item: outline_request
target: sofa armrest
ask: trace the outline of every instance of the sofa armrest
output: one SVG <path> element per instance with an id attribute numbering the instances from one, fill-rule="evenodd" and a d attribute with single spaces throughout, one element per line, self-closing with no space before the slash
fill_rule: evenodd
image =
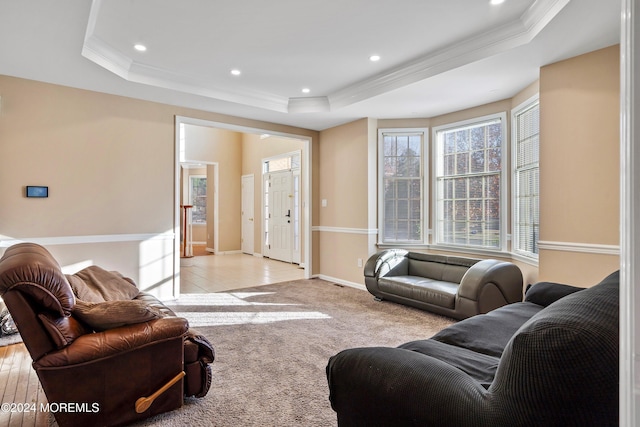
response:
<path id="1" fill-rule="evenodd" d="M 525 301 L 546 307 L 556 301 L 568 295 L 584 289 L 579 287 L 563 284 L 548 282 L 538 282 L 530 287 L 525 294 Z"/>
<path id="2" fill-rule="evenodd" d="M 379 426 L 422 425 L 465 426 L 474 423 L 481 426 L 483 421 L 477 418 L 482 412 L 482 407 L 487 404 L 486 391 L 481 385 L 459 369 L 430 356 L 404 349 L 380 347 L 347 349 L 330 358 L 327 369 L 331 406 L 337 413 L 338 423 L 341 427 L 372 425 Z"/>
<path id="3" fill-rule="evenodd" d="M 462 278 L 458 292 L 459 297 L 478 302 L 485 291 L 487 286 L 495 286 L 506 303 L 510 303 L 522 301 L 523 297 L 523 277 L 519 268 L 513 263 L 491 259 L 486 259 L 478 262 L 469 268 L 469 269 Z"/>
<path id="4" fill-rule="evenodd" d="M 79 337 L 69 345 L 55 352 L 47 354 L 34 363 L 35 368 L 60 367 L 89 362 L 109 357 L 154 343 L 185 336 L 188 330 L 188 322 L 185 318 L 173 317 L 168 317 L 141 323 L 124 326 L 101 332 L 86 334 Z"/>
<path id="5" fill-rule="evenodd" d="M 388 273 L 393 270 L 395 275 L 404 275 L 408 274 L 408 265 L 407 258 L 408 251 L 399 249 L 388 249 L 379 252 L 371 256 L 367 261 L 364 268 L 364 277 L 374 277 L 376 278 L 385 276 Z"/>

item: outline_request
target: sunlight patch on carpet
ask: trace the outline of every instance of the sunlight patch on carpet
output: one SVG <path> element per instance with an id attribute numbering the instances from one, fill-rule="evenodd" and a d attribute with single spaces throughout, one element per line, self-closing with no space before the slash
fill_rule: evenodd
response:
<path id="1" fill-rule="evenodd" d="M 265 324 L 283 321 L 298 320 L 307 320 L 330 319 L 330 316 L 319 312 L 177 312 L 178 316 L 186 318 L 189 322 L 190 327 L 218 326 L 227 325 L 256 324 Z"/>
<path id="2" fill-rule="evenodd" d="M 222 292 L 218 293 L 196 294 L 181 294 L 179 299 L 167 304 L 173 306 L 193 306 L 197 305 L 208 306 L 275 306 L 284 305 L 289 306 L 298 304 L 266 303 L 246 301 L 247 298 L 273 294 L 276 292 Z"/>

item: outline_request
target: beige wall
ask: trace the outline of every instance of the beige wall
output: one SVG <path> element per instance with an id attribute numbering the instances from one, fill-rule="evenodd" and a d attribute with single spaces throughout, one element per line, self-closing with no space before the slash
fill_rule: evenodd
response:
<path id="1" fill-rule="evenodd" d="M 353 227 L 365 231 L 370 225 L 367 204 L 376 198 L 376 185 L 370 185 L 367 199 L 360 189 L 366 186 L 364 165 L 372 141 L 371 128 L 434 127 L 505 111 L 509 119 L 513 109 L 539 92 L 541 101 L 541 234 L 541 239 L 573 245 L 595 244 L 595 253 L 578 253 L 573 250 L 540 250 L 539 265 L 514 259 L 507 254 L 502 258 L 515 262 L 523 272 L 525 285 L 540 280 L 551 280 L 589 287 L 618 267 L 619 257 L 615 253 L 618 240 L 618 162 L 619 104 L 618 47 L 610 48 L 548 66 L 542 70 L 540 78 L 509 99 L 431 118 L 368 121 L 361 120 L 321 132 L 320 139 L 319 182 L 317 203 L 326 198 L 329 206 L 319 209 L 320 226 L 314 235 L 317 239 L 318 257 L 321 274 L 344 279 L 359 284 L 363 283 L 361 270 L 354 269 L 355 259 L 370 251 L 372 241 L 361 234 L 330 230 L 326 227 Z M 507 120 L 507 138 L 505 146 L 510 159 L 510 120 Z M 508 191 L 508 233 L 511 226 L 510 185 Z M 348 156 L 359 159 L 346 165 L 339 162 Z M 345 183 L 344 178 L 357 175 L 361 179 Z M 505 170 L 510 175 L 511 163 L 507 162 Z"/>
<path id="2" fill-rule="evenodd" d="M 141 287 L 164 295 L 173 273 L 172 237 L 174 222 L 175 115 L 296 135 L 311 138 L 312 178 L 313 274 L 362 285 L 362 268 L 357 265 L 376 249 L 373 231 L 377 226 L 376 155 L 377 128 L 434 126 L 511 109 L 540 89 L 541 111 L 541 240 L 552 243 L 553 249 L 540 250 L 539 279 L 573 283 L 588 286 L 618 266 L 618 190 L 619 88 L 618 47 L 612 47 L 542 68 L 539 80 L 507 100 L 432 118 L 397 120 L 364 119 L 318 132 L 19 79 L 1 75 L 0 152 L 0 239 L 37 239 L 48 244 L 64 265 L 87 261 L 117 269 L 141 282 Z M 229 188 L 231 195 L 220 196 L 221 205 L 230 206 L 238 223 L 221 223 L 220 228 L 237 229 L 235 241 L 223 244 L 239 249 L 240 176 L 255 169 L 243 166 L 254 153 L 252 147 L 232 156 L 237 168 Z M 39 201 L 23 197 L 24 185 L 49 185 L 50 197 Z M 538 269 L 522 262 L 526 282 L 537 279 Z M 592 253 L 574 251 L 570 245 L 592 249 Z M 611 246 L 613 255 L 604 253 Z"/>
<path id="3" fill-rule="evenodd" d="M 46 245 L 64 265 L 83 265 L 89 262 L 120 271 L 136 280 L 141 287 L 163 297 L 172 295 L 174 214 L 175 210 L 175 115 L 311 138 L 312 146 L 317 144 L 318 133 L 314 131 L 99 93 L 5 76 L 0 76 L 0 94 L 2 101 L 0 116 L 0 239 L 6 243 L 12 239 L 34 240 Z M 49 185 L 50 198 L 37 200 L 24 198 L 24 185 Z"/>
<path id="4" fill-rule="evenodd" d="M 376 145 L 375 120 L 364 119 L 326 130 L 321 132 L 318 157 L 318 168 L 319 179 L 317 192 L 314 201 L 318 207 L 318 227 L 314 235 L 319 246 L 317 262 L 321 275 L 363 285 L 362 266 L 357 265 L 359 259 L 364 263 L 372 251 L 369 230 L 372 224 L 375 228 L 375 215 L 371 218 L 372 197 L 376 201 L 376 181 L 371 182 L 371 168 L 376 166 L 370 160 L 370 149 L 373 145 L 374 154 Z M 322 206 L 322 200 L 326 200 L 326 206 Z"/>
<path id="5" fill-rule="evenodd" d="M 606 255 L 609 246 L 616 248 L 619 243 L 619 153 L 620 113 L 619 47 L 614 46 L 544 67 L 540 71 L 540 109 L 541 113 L 540 158 L 541 226 L 540 279 L 572 283 L 584 286 L 592 285 L 619 267 L 619 254 Z"/>

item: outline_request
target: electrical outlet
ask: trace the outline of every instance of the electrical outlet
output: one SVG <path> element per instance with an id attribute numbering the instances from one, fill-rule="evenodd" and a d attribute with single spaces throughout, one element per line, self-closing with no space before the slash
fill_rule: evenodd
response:
<path id="1" fill-rule="evenodd" d="M 357 266 L 359 267 L 363 267 L 363 259 L 359 258 L 357 260 Z"/>

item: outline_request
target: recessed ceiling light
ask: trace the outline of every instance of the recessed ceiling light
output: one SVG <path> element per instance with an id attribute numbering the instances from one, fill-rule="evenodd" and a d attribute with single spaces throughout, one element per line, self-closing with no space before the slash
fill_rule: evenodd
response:
<path id="1" fill-rule="evenodd" d="M 231 72 L 231 74 L 235 76 L 239 76 L 241 73 L 242 72 L 238 69 L 232 69 Z"/>
<path id="2" fill-rule="evenodd" d="M 303 88 L 302 91 L 304 93 L 310 93 L 310 89 L 308 88 Z"/>
<path id="3" fill-rule="evenodd" d="M 145 45 L 141 44 L 135 44 L 134 47 L 137 51 L 143 52 L 147 50 L 147 47 Z"/>
<path id="4" fill-rule="evenodd" d="M 492 5 L 497 5 L 501 4 L 506 0 L 491 0 L 490 3 Z"/>
<path id="5" fill-rule="evenodd" d="M 375 62 L 379 61 L 382 58 L 378 55 L 371 55 L 369 58 L 370 61 Z"/>

